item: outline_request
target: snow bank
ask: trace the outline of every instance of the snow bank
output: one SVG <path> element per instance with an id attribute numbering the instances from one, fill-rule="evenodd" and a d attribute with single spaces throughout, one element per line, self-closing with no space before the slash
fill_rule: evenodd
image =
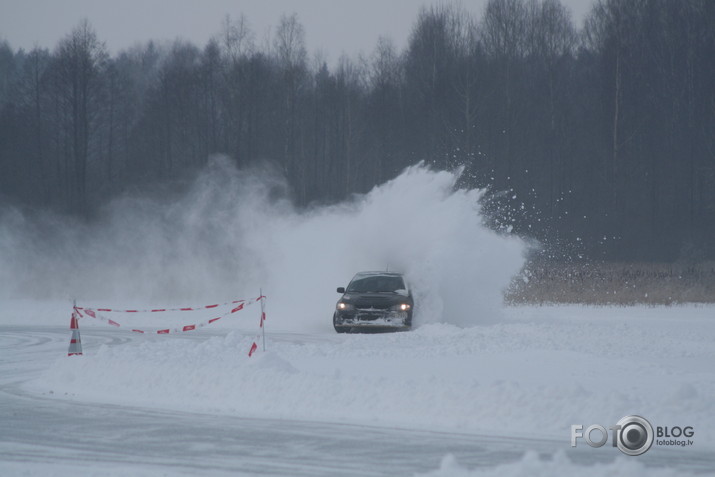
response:
<path id="1" fill-rule="evenodd" d="M 479 211 L 480 190 L 455 190 L 458 173 L 436 172 L 422 166 L 410 167 L 397 178 L 341 204 L 298 210 L 287 200 L 285 181 L 268 171 L 238 171 L 227 160 L 215 159 L 180 196 L 171 192 L 160 198 L 124 198 L 113 202 L 103 211 L 101 219 L 89 225 L 51 215 L 29 218 L 14 210 L 0 210 L 0 300 L 52 299 L 138 307 L 143 304 L 155 307 L 209 303 L 253 296 L 261 286 L 270 299 L 272 318 L 282 329 L 330 331 L 332 311 L 337 300 L 336 287 L 345 285 L 356 271 L 387 268 L 406 273 L 418 295 L 416 323 L 444 321 L 464 325 L 492 321 L 499 312 L 503 290 L 522 265 L 522 242 L 498 235 L 483 227 Z"/>
<path id="2" fill-rule="evenodd" d="M 547 459 L 541 458 L 535 451 L 528 451 L 519 462 L 499 465 L 495 467 L 480 469 L 469 470 L 458 463 L 454 456 L 449 455 L 444 458 L 439 469 L 435 471 L 416 475 L 423 477 L 480 477 L 484 476 L 517 477 L 548 477 L 586 474 L 591 477 L 636 476 L 647 475 L 651 477 L 685 477 L 697 474 L 686 473 L 679 469 L 663 469 L 647 467 L 636 460 L 620 456 L 613 463 L 604 464 L 582 465 L 573 463 L 562 450 Z"/>
<path id="3" fill-rule="evenodd" d="M 679 308 L 676 315 L 653 311 L 651 316 L 632 315 L 626 320 L 622 309 L 565 307 L 544 309 L 512 309 L 515 316 L 500 324 L 463 329 L 449 324 L 428 324 L 413 332 L 381 335 L 312 335 L 284 334 L 268 335 L 268 352 L 246 357 L 253 336 L 236 331 L 204 339 L 140 336 L 121 346 L 104 346 L 86 356 L 59 359 L 31 386 L 35 391 L 76 398 L 184 410 L 225 413 L 243 416 L 363 423 L 553 439 L 568 445 L 571 424 L 610 426 L 629 413 L 643 415 L 656 425 L 695 426 L 697 448 L 715 447 L 712 418 L 715 413 L 715 377 L 711 364 L 715 354 L 711 339 L 715 331 L 711 308 Z M 93 338 L 86 332 L 84 342 Z"/>

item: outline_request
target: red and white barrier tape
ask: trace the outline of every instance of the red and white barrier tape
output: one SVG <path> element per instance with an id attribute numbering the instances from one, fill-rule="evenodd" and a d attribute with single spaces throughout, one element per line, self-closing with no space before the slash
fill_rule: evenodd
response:
<path id="1" fill-rule="evenodd" d="M 256 350 L 257 352 L 258 346 L 257 342 L 261 340 L 261 336 L 265 340 L 265 336 L 264 334 L 265 330 L 264 327 L 264 323 L 266 319 L 266 315 L 264 310 L 262 309 L 261 313 L 260 324 L 260 328 L 259 332 L 255 337 L 249 351 L 248 356 L 251 357 Z M 265 349 L 265 341 L 264 342 L 264 351 Z M 263 309 L 263 301 L 261 304 Z"/>
<path id="2" fill-rule="evenodd" d="M 143 309 L 124 309 L 102 308 L 88 308 L 91 310 L 97 312 L 135 313 L 146 313 L 165 312 L 188 311 L 197 311 L 231 305 L 245 302 L 245 300 L 236 300 L 218 304 L 214 304 L 210 305 L 174 308 Z M 78 310 L 85 310 L 85 307 L 74 307 Z"/>
<path id="3" fill-rule="evenodd" d="M 190 331 L 209 325 L 223 318 L 257 302 L 263 303 L 265 297 L 263 295 L 255 299 L 249 300 L 238 300 L 226 303 L 223 305 L 237 305 L 222 315 L 197 324 L 186 325 L 181 327 L 155 330 L 151 330 L 131 329 L 132 332 L 141 333 L 150 333 L 163 334 L 178 333 Z M 122 327 L 121 324 L 100 314 L 99 311 L 121 311 L 131 313 L 162 311 L 188 311 L 188 309 L 170 309 L 148 310 L 115 310 L 103 308 L 97 308 L 75 307 L 74 308 L 79 317 L 88 316 L 116 327 Z M 222 305 L 212 305 L 198 309 L 214 308 Z M 264 313 L 262 313 L 262 322 L 263 320 Z"/>

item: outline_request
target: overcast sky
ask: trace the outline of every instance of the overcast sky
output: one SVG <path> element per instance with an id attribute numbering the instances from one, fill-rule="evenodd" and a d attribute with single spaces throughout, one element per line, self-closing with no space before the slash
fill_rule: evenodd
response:
<path id="1" fill-rule="evenodd" d="M 136 43 L 150 40 L 171 40 L 183 38 L 201 47 L 220 30 L 221 23 L 227 14 L 236 19 L 242 12 L 246 15 L 258 41 L 263 40 L 279 20 L 282 13 L 297 13 L 300 21 L 305 27 L 307 47 L 311 54 L 321 49 L 329 62 L 335 62 L 342 52 L 354 56 L 361 52 L 368 54 L 372 52 L 379 36 L 388 36 L 401 49 L 406 45 L 408 36 L 421 6 L 442 3 L 436 0 L 157 0 L 0 0 L 0 38 L 8 41 L 13 48 L 31 49 L 35 46 L 53 48 L 82 18 L 86 17 L 113 54 Z M 594 0 L 562 0 L 570 9 L 579 25 Z M 480 17 L 487 0 L 464 0 L 461 4 Z"/>

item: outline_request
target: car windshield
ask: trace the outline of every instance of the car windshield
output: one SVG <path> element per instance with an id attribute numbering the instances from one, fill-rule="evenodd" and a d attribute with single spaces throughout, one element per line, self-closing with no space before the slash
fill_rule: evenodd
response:
<path id="1" fill-rule="evenodd" d="M 372 275 L 370 276 L 355 277 L 350 283 L 346 291 L 354 293 L 381 292 L 394 292 L 406 289 L 404 282 L 401 276 Z"/>

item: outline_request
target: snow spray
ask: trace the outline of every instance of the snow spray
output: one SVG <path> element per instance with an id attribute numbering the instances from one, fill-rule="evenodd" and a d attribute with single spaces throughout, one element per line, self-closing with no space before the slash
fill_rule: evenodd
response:
<path id="1" fill-rule="evenodd" d="M 288 198 L 286 180 L 271 170 L 239 170 L 226 158 L 216 157 L 181 194 L 117 198 L 103 209 L 99 220 L 86 224 L 47 214 L 32 219 L 13 209 L 0 210 L 0 294 L 5 298 L 59 298 L 73 296 L 128 305 L 220 300 L 235 295 L 237 290 L 254 290 L 259 283 L 271 297 L 273 330 L 331 331 L 337 286 L 345 286 L 356 271 L 389 269 L 404 272 L 415 296 L 415 325 L 437 322 L 468 326 L 497 320 L 502 304 L 502 291 L 523 264 L 524 243 L 517 238 L 497 234 L 483 225 L 479 202 L 483 191 L 456 188 L 459 172 L 434 171 L 423 165 L 411 166 L 396 178 L 336 205 L 297 208 Z"/>

